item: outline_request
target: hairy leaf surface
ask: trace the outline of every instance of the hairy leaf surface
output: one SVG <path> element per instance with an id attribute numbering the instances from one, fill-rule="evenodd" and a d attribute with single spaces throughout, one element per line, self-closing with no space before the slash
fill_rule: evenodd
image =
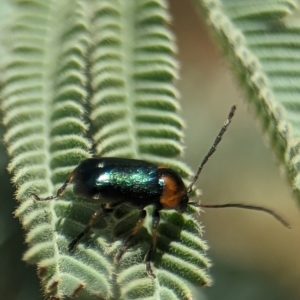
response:
<path id="1" fill-rule="evenodd" d="M 3 77 L 2 104 L 6 129 L 5 140 L 11 160 L 9 168 L 17 188 L 16 197 L 20 204 L 16 213 L 27 233 L 26 240 L 29 247 L 23 258 L 28 262 L 36 264 L 45 294 L 57 299 L 78 296 L 85 299 L 91 295 L 102 299 L 191 299 L 192 291 L 189 282 L 199 286 L 211 283 L 206 271 L 210 264 L 205 256 L 206 244 L 200 239 L 201 227 L 190 213 L 181 215 L 175 212 L 161 212 L 157 252 L 153 262 L 156 280 L 147 277 L 143 260 L 151 239 L 151 217 L 146 223 L 130 249 L 126 252 L 119 265 L 114 264 L 113 259 L 124 238 L 134 226 L 139 212 L 120 207 L 109 217 L 99 221 L 89 236 L 81 241 L 73 254 L 68 251 L 69 242 L 82 231 L 94 211 L 99 209 L 99 205 L 79 198 L 69 188 L 59 200 L 45 202 L 33 200 L 31 192 L 43 197 L 54 194 L 77 164 L 84 159 L 93 155 L 137 158 L 172 167 L 186 180 L 191 173 L 190 169 L 177 159 L 183 152 L 182 142 L 184 123 L 179 115 L 178 92 L 173 82 L 178 76 L 178 66 L 174 58 L 175 48 L 173 35 L 167 27 L 170 18 L 166 3 L 160 0 L 91 0 L 87 1 L 73 0 L 18 0 L 13 2 L 14 8 L 7 46 L 6 63 Z M 147 209 L 151 216 L 151 206 Z"/>

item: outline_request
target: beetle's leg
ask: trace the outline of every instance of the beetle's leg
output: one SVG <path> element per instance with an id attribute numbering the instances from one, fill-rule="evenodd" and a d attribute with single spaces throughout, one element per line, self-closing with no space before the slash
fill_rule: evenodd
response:
<path id="1" fill-rule="evenodd" d="M 117 202 L 115 203 L 109 204 L 109 205 L 106 203 L 101 204 L 102 209 L 104 214 L 104 216 L 106 216 L 110 214 L 121 204 L 123 203 L 121 202 Z"/>
<path id="2" fill-rule="evenodd" d="M 74 176 L 74 170 L 68 177 L 66 181 L 64 183 L 57 191 L 56 195 L 49 196 L 45 198 L 40 198 L 37 194 L 33 193 L 31 193 L 35 200 L 42 201 L 53 200 L 59 198 L 64 192 L 67 187 L 71 182 Z"/>
<path id="3" fill-rule="evenodd" d="M 151 266 L 151 262 L 152 254 L 156 247 L 157 237 L 157 228 L 160 221 L 160 215 L 158 210 L 156 209 L 154 209 L 152 217 L 153 218 L 152 229 L 152 241 L 149 249 L 146 255 L 145 261 L 146 263 L 146 271 L 149 276 L 153 278 L 157 278 L 156 277 L 153 272 Z"/>
<path id="4" fill-rule="evenodd" d="M 86 226 L 82 232 L 78 234 L 78 236 L 74 239 L 71 242 L 68 246 L 68 250 L 71 252 L 73 252 L 76 248 L 81 239 L 87 234 L 88 234 L 90 230 L 94 224 L 103 214 L 103 209 L 95 211 L 89 220 L 88 224 Z"/>
<path id="5" fill-rule="evenodd" d="M 135 227 L 134 228 L 131 233 L 126 239 L 123 243 L 116 256 L 115 257 L 115 262 L 118 263 L 123 255 L 126 251 L 132 239 L 139 231 L 143 224 L 143 222 L 146 216 L 146 212 L 145 210 L 141 210 L 139 219 L 138 220 Z"/>
<path id="6" fill-rule="evenodd" d="M 115 208 L 107 208 L 103 206 L 102 207 L 102 208 L 104 216 L 107 216 L 114 212 Z"/>

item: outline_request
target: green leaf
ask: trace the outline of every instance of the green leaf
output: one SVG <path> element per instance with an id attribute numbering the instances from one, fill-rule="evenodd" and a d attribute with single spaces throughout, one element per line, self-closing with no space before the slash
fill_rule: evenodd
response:
<path id="1" fill-rule="evenodd" d="M 3 77 L 2 104 L 6 129 L 5 139 L 11 159 L 9 170 L 13 175 L 13 182 L 17 188 L 16 199 L 21 203 L 15 212 L 27 233 L 26 240 L 29 247 L 23 260 L 37 265 L 44 293 L 55 299 L 78 296 L 85 297 L 87 293 L 102 299 L 190 299 L 192 294 L 190 283 L 200 286 L 211 283 L 206 271 L 210 264 L 205 256 L 206 244 L 200 239 L 201 227 L 192 215 L 173 212 L 162 212 L 162 220 L 158 230 L 158 246 L 154 261 L 155 280 L 147 277 L 143 260 L 151 239 L 149 229 L 150 218 L 132 246 L 125 254 L 118 266 L 113 263 L 113 259 L 122 241 L 137 221 L 137 212 L 119 207 L 111 217 L 100 221 L 94 228 L 89 238 L 82 240 L 74 253 L 68 253 L 68 244 L 85 227 L 93 212 L 99 209 L 99 205 L 79 198 L 69 190 L 57 201 L 37 202 L 30 196 L 33 191 L 42 197 L 54 194 L 78 163 L 92 154 L 92 143 L 95 155 L 125 157 L 142 159 L 173 168 L 186 180 L 191 174 L 190 169 L 177 158 L 183 151 L 182 140 L 184 123 L 179 115 L 178 92 L 173 83 L 178 76 L 178 64 L 174 58 L 175 48 L 173 35 L 166 26 L 170 19 L 166 3 L 161 0 L 111 0 L 93 1 L 67 0 L 61 1 L 15 0 L 12 24 L 7 33 L 9 37 Z"/>

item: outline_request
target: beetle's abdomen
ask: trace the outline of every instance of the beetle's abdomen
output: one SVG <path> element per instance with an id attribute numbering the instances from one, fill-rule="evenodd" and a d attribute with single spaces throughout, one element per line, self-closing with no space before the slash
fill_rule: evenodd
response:
<path id="1" fill-rule="evenodd" d="M 163 187 L 160 183 L 158 173 L 158 168 L 153 164 L 144 161 L 119 158 L 101 158 L 97 159 L 88 159 L 84 161 L 75 169 L 73 182 L 74 184 L 74 192 L 83 196 L 104 202 L 116 203 L 121 202 L 128 203 L 134 206 L 141 207 L 159 202 Z"/>
<path id="2" fill-rule="evenodd" d="M 106 168 L 103 173 L 99 174 L 98 178 L 97 178 L 95 183 L 97 188 L 102 195 L 107 198 L 112 197 L 122 199 L 130 202 L 130 198 L 135 199 L 141 199 L 141 201 L 158 196 L 159 197 L 161 193 L 161 187 L 159 187 L 157 170 L 152 168 L 144 167 L 133 167 L 131 166 L 122 168 L 118 167 Z"/>

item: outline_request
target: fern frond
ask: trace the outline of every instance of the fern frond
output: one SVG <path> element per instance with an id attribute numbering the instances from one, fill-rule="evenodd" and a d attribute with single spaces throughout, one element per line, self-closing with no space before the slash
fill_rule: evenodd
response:
<path id="1" fill-rule="evenodd" d="M 182 130 L 185 124 L 177 114 L 179 107 L 177 100 L 178 92 L 172 83 L 177 77 L 177 63 L 173 57 L 175 50 L 174 39 L 171 33 L 165 26 L 170 18 L 166 10 L 166 4 L 162 1 L 144 1 L 102 1 L 95 13 L 95 24 L 98 25 L 91 34 L 94 41 L 94 48 L 91 54 L 91 84 L 94 95 L 91 100 L 92 113 L 91 117 L 93 125 L 97 128 L 94 137 L 97 154 L 103 156 L 116 156 L 137 158 L 147 160 L 159 165 L 165 165 L 177 170 L 185 179 L 191 174 L 190 170 L 175 159 L 183 151 L 182 142 Z M 138 299 L 163 299 L 163 295 L 172 285 L 173 277 L 177 277 L 180 283 L 176 289 L 170 291 L 175 299 L 188 298 L 192 291 L 186 287 L 187 273 L 178 271 L 182 263 L 180 257 L 185 252 L 183 248 L 170 254 L 173 262 L 167 263 L 163 253 L 161 260 L 162 266 L 166 266 L 167 272 L 157 269 L 157 278 L 154 283 L 145 276 L 145 268 L 143 262 L 144 247 L 141 253 L 139 249 L 125 254 L 120 264 L 117 281 L 122 299 L 135 299 L 138 294 Z M 192 256 L 196 272 L 193 278 L 197 285 L 209 284 L 210 280 L 205 271 L 208 265 L 202 262 L 207 261 L 203 251 L 194 251 Z M 114 223 L 114 236 L 118 238 L 125 235 L 134 225 L 138 216 L 124 211 L 121 218 L 116 218 Z M 167 239 L 166 234 L 169 230 L 162 226 L 166 215 L 162 214 L 163 221 L 159 229 L 161 243 Z M 174 240 L 192 229 L 182 229 L 186 220 L 176 227 L 178 234 L 173 236 Z M 200 233 L 200 226 L 192 235 L 194 240 Z M 164 253 L 169 247 L 161 248 L 159 243 L 158 248 L 159 252 Z M 191 241 L 178 238 L 183 244 Z M 177 222 L 182 217 L 175 213 Z M 170 280 L 168 286 L 163 282 Z M 172 244 L 172 240 L 168 240 L 168 244 Z M 160 272 L 164 272 L 164 276 L 160 276 Z M 197 221 L 193 220 L 194 226 Z"/>
<path id="2" fill-rule="evenodd" d="M 83 251 L 81 246 L 75 255 L 71 256 L 68 251 L 69 236 L 74 235 L 78 226 L 75 216 L 80 215 L 87 220 L 95 209 L 95 205 L 83 208 L 78 203 L 71 205 L 74 196 L 69 193 L 61 200 L 49 203 L 32 201 L 29 192 L 36 192 L 45 195 L 55 193 L 57 188 L 80 161 L 90 155 L 91 142 L 85 137 L 88 126 L 85 120 L 85 100 L 87 96 L 86 67 L 86 59 L 89 41 L 86 18 L 81 1 L 21 1 L 16 1 L 14 20 L 10 33 L 10 45 L 5 67 L 3 97 L 4 122 L 7 128 L 5 140 L 8 146 L 8 151 L 12 158 L 9 169 L 13 174 L 13 180 L 17 188 L 16 198 L 21 203 L 16 213 L 28 233 L 26 239 L 30 249 L 24 254 L 24 260 L 37 264 L 45 294 L 56 295 L 59 299 L 78 292 L 84 287 L 89 293 L 100 294 L 107 299 L 112 293 L 109 280 L 112 275 L 110 264 L 104 254 L 105 248 L 105 240 L 98 240 L 95 248 Z"/>
<path id="3" fill-rule="evenodd" d="M 210 279 L 206 272 L 209 262 L 205 256 L 206 244 L 200 239 L 201 227 L 191 215 L 168 212 L 161 212 L 161 224 L 158 229 L 158 247 L 154 262 L 156 277 L 154 281 L 147 277 L 143 260 L 150 238 L 145 227 L 130 251 L 126 252 L 119 266 L 115 266 L 112 261 L 124 235 L 132 229 L 136 221 L 138 211 L 129 211 L 122 207 L 116 209 L 111 219 L 100 221 L 89 240 L 81 242 L 73 254 L 68 253 L 68 243 L 84 228 L 93 212 L 98 208 L 97 203 L 89 203 L 77 197 L 69 190 L 57 201 L 35 202 L 30 196 L 31 191 L 43 196 L 54 194 L 77 164 L 91 154 L 90 131 L 95 145 L 96 155 L 138 158 L 173 168 L 186 180 L 191 174 L 190 169 L 177 158 L 183 151 L 182 141 L 184 124 L 179 115 L 178 92 L 173 83 L 178 76 L 178 67 L 174 56 L 175 48 L 173 36 L 166 26 L 170 19 L 165 1 L 159 0 L 104 0 L 94 1 L 66 0 L 62 1 L 16 0 L 10 36 L 10 42 L 3 79 L 4 87 L 2 91 L 4 119 L 7 130 L 5 138 L 12 159 L 9 168 L 17 188 L 16 197 L 20 204 L 16 213 L 27 232 L 26 241 L 30 247 L 23 257 L 26 261 L 37 264 L 45 294 L 61 299 L 87 293 L 105 299 L 111 299 L 119 294 L 121 299 L 191 299 L 192 292 L 188 282 L 198 285 L 210 284 Z"/>

